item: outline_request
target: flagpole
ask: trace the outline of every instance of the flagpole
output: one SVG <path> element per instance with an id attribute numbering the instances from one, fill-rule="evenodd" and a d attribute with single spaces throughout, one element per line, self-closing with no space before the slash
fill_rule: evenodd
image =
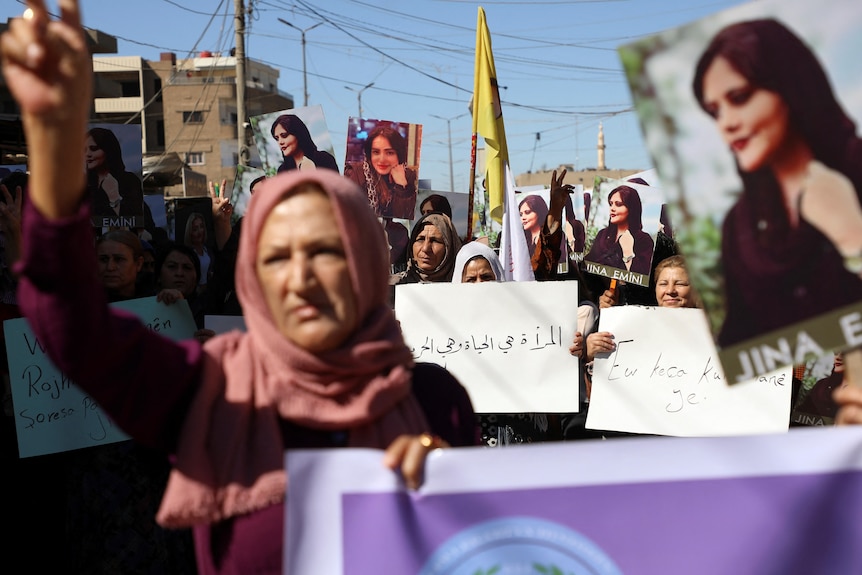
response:
<path id="1" fill-rule="evenodd" d="M 470 104 L 471 118 L 472 122 L 471 137 L 470 171 L 468 200 L 467 241 L 470 241 L 472 234 L 473 224 L 472 220 L 473 216 L 475 191 L 476 173 L 477 140 L 478 132 L 478 122 L 477 111 L 478 103 L 476 100 L 479 88 L 479 76 L 480 62 L 479 47 L 481 44 L 482 33 L 481 28 L 484 22 L 482 6 L 479 6 L 477 14 L 476 41 L 476 51 L 474 59 L 474 88 Z"/>
<path id="2" fill-rule="evenodd" d="M 474 199 L 475 191 L 476 169 L 477 141 L 477 134 L 474 130 L 472 134 L 471 143 L 470 168 L 468 202 L 467 223 L 467 232 L 465 238 L 465 243 L 471 242 L 473 233 L 473 223 Z"/>
<path id="3" fill-rule="evenodd" d="M 500 257 L 507 281 L 535 281 L 529 248 L 521 225 L 515 200 L 515 185 L 511 172 L 496 73 L 491 46 L 491 38 L 481 5 L 478 9 L 476 52 L 474 76 L 473 113 L 473 169 L 475 161 L 477 135 L 481 135 L 485 142 L 483 187 L 487 194 L 487 206 L 490 218 L 502 224 L 502 237 L 500 241 Z M 471 183 L 475 187 L 475 171 L 473 175 Z"/>

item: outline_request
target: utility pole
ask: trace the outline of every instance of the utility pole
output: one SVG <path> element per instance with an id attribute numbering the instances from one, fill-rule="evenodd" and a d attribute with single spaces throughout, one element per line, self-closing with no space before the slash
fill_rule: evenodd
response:
<path id="1" fill-rule="evenodd" d="M 314 28 L 323 24 L 323 22 L 319 22 L 310 27 L 305 29 L 301 29 L 289 22 L 279 17 L 278 20 L 282 23 L 301 32 L 302 57 L 303 71 L 304 101 L 304 106 L 308 107 L 308 97 L 309 99 L 307 80 L 306 55 L 306 33 Z"/>
<path id="2" fill-rule="evenodd" d="M 373 81 L 362 88 L 358 90 L 349 86 L 343 86 L 347 89 L 352 91 L 357 92 L 358 106 L 358 117 L 362 119 L 363 115 L 361 101 L 361 97 L 363 92 L 374 85 Z"/>
<path id="3" fill-rule="evenodd" d="M 461 118 L 469 114 L 469 112 L 467 112 L 452 118 L 446 118 L 432 114 L 429 116 L 439 119 L 447 121 L 449 156 L 450 186 L 450 191 L 455 192 L 454 179 L 453 155 L 451 129 L 451 121 Z"/>
<path id="4" fill-rule="evenodd" d="M 245 33 L 245 9 L 243 0 L 234 0 L 235 6 L 235 37 L 236 85 L 237 127 L 238 151 L 238 165 L 247 165 L 250 157 L 246 142 L 246 121 L 247 117 L 246 102 L 246 61 L 244 45 Z"/>

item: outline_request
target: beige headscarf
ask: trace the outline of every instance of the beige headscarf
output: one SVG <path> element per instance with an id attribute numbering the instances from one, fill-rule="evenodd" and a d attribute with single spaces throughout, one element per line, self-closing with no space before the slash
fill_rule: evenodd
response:
<path id="1" fill-rule="evenodd" d="M 287 479 L 283 466 L 284 444 L 279 420 L 286 419 L 305 427 L 327 430 L 349 430 L 349 445 L 386 448 L 397 435 L 429 431 L 423 412 L 410 391 L 412 360 L 387 299 L 389 252 L 381 226 L 369 208 L 366 196 L 354 183 L 329 170 L 287 172 L 265 182 L 262 188 L 253 196 L 244 220 L 236 269 L 237 292 L 244 311 L 247 334 L 233 333 L 216 337 L 206 343 L 200 386 L 181 431 L 176 460 L 157 518 L 162 526 L 183 527 L 256 511 L 284 499 Z M 293 344 L 278 331 L 267 306 L 255 268 L 257 246 L 265 220 L 273 208 L 295 187 L 308 181 L 317 184 L 330 199 L 344 245 L 361 324 L 354 334 L 339 348 L 315 355 Z"/>

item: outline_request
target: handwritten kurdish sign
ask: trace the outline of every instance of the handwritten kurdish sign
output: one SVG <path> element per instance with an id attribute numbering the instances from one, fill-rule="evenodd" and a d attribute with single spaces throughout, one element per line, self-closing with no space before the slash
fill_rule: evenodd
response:
<path id="1" fill-rule="evenodd" d="M 129 439 L 110 419 L 95 402 L 54 366 L 46 355 L 41 343 L 34 335 L 25 318 L 4 321 L 4 326 L 20 458 L 29 457 L 118 442 Z M 189 306 L 184 300 L 167 307 L 152 297 L 116 303 L 112 306 L 134 313 L 153 331 L 175 340 L 191 338 L 196 328 Z"/>
<path id="2" fill-rule="evenodd" d="M 624 306 L 602 310 L 599 330 L 614 333 L 616 350 L 610 354 L 596 358 L 587 427 L 593 429 L 680 436 L 708 436 L 781 432 L 788 430 L 792 385 L 792 367 L 788 366 L 748 381 L 729 386 L 722 371 L 703 310 Z"/>
<path id="3" fill-rule="evenodd" d="M 417 284 L 396 286 L 395 310 L 407 343 L 416 361 L 440 364 L 451 372 L 466 387 L 476 412 L 505 413 L 536 412 L 576 412 L 578 408 L 578 361 L 568 350 L 577 328 L 578 289 L 576 281 L 560 282 L 522 282 L 466 284 Z"/>
<path id="4" fill-rule="evenodd" d="M 398 475 L 382 466 L 382 450 L 302 450 L 286 452 L 289 474 L 284 572 L 353 575 L 372 573 L 406 573 L 424 575 L 530 574 L 657 575 L 759 575 L 765 573 L 862 573 L 862 525 L 857 514 L 862 495 L 862 427 L 850 427 L 793 429 L 790 433 L 739 437 L 679 438 L 657 437 L 591 442 L 550 443 L 503 449 L 461 448 L 437 450 L 428 456 L 424 485 L 416 492 L 406 490 Z"/>

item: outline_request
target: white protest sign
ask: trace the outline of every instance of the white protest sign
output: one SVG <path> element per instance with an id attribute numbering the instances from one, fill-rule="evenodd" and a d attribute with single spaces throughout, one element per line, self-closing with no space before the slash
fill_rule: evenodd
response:
<path id="1" fill-rule="evenodd" d="M 602 309 L 599 330 L 614 333 L 616 349 L 612 354 L 595 358 L 587 427 L 593 429 L 680 436 L 709 436 L 766 433 L 787 431 L 789 423 L 792 382 L 792 365 L 753 380 L 728 386 L 718 359 L 703 310 L 629 306 Z"/>
<path id="2" fill-rule="evenodd" d="M 124 441 L 130 438 L 112 423 L 101 407 L 54 366 L 23 317 L 3 322 L 5 336 L 20 458 L 29 457 Z M 175 340 L 192 338 L 196 328 L 189 306 L 184 299 L 171 305 L 157 302 L 155 296 L 111 304 L 136 315 L 150 330 Z"/>
<path id="3" fill-rule="evenodd" d="M 465 284 L 434 283 L 396 286 L 395 310 L 407 343 L 416 361 L 440 364 L 451 372 L 469 392 L 475 412 L 494 413 L 549 412 L 576 412 L 578 408 L 579 361 L 568 352 L 577 328 L 578 289 L 576 281 L 558 282 L 521 282 Z"/>

